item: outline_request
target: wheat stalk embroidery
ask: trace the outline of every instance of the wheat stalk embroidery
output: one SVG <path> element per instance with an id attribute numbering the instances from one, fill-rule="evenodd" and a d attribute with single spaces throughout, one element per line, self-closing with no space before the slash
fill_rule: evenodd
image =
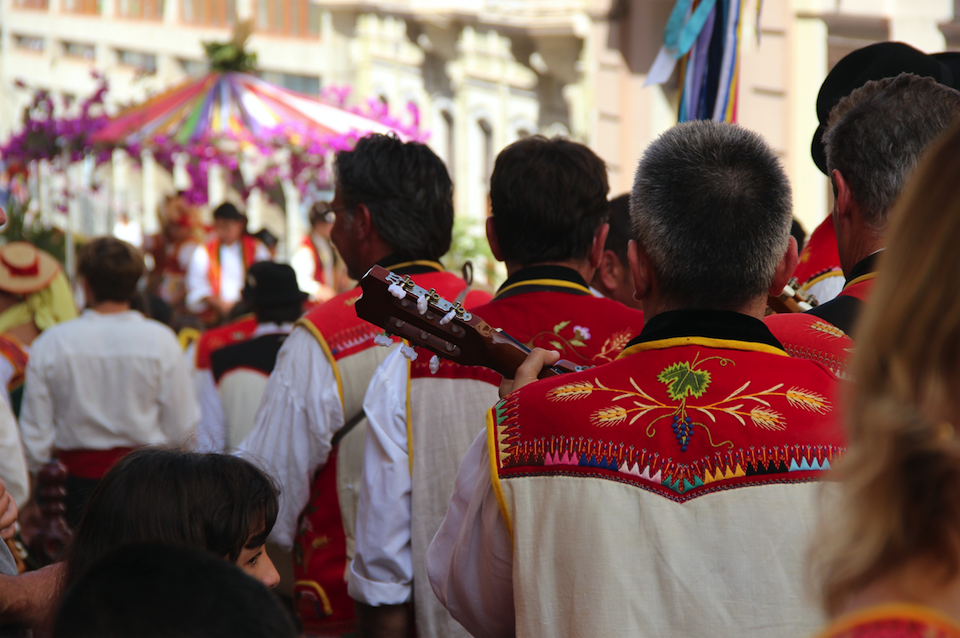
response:
<path id="1" fill-rule="evenodd" d="M 612 405 L 591 413 L 591 422 L 597 427 L 610 427 L 633 423 L 646 414 L 656 411 L 663 411 L 647 425 L 646 432 L 650 438 L 655 435 L 655 426 L 660 420 L 670 418 L 672 428 L 682 451 L 686 450 L 697 426 L 706 431 L 711 447 L 726 446 L 733 448 L 733 441 L 714 442 L 709 426 L 703 422 L 693 420 L 692 413 L 702 414 L 713 423 L 717 423 L 717 414 L 726 414 L 746 426 L 748 422 L 764 430 L 779 431 L 786 429 L 785 417 L 771 407 L 769 399 L 782 396 L 791 407 L 821 414 L 829 412 L 833 407 L 826 397 L 805 389 L 792 387 L 783 392 L 784 384 L 780 383 L 758 392 L 750 392 L 751 380 L 746 382 L 722 400 L 702 405 L 692 404 L 690 399 L 700 399 L 705 395 L 712 382 L 711 373 L 701 367 L 706 361 L 717 360 L 722 367 L 736 362 L 722 357 L 708 357 L 700 360 L 698 351 L 692 362 L 677 362 L 663 369 L 656 379 L 666 386 L 666 393 L 675 403 L 659 401 L 639 387 L 633 378 L 628 378 L 633 390 L 624 390 L 606 387 L 597 379 L 562 385 L 552 389 L 547 398 L 554 401 L 578 400 L 597 392 L 614 392 L 613 403 L 628 400 L 631 405 Z"/>

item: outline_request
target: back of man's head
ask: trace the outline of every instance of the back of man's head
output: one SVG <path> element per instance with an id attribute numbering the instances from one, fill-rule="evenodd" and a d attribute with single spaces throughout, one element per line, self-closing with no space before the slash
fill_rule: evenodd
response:
<path id="1" fill-rule="evenodd" d="M 337 191 L 348 209 L 364 203 L 380 236 L 397 257 L 438 259 L 447 252 L 451 244 L 453 223 L 453 187 L 445 165 L 426 145 L 415 142 L 404 142 L 391 135 L 374 134 L 359 140 L 353 150 L 338 152 L 335 167 Z"/>
<path id="2" fill-rule="evenodd" d="M 608 214 L 607 194 L 609 190 L 605 163 L 586 146 L 559 138 L 547 139 L 541 136 L 533 136 L 518 141 L 505 148 L 497 158 L 491 178 L 490 195 L 493 222 L 501 252 L 505 261 L 519 265 L 583 260 L 587 258 L 597 228 L 606 221 Z"/>
<path id="3" fill-rule="evenodd" d="M 627 264 L 627 251 L 628 243 L 633 237 L 629 208 L 629 193 L 625 193 L 609 201 L 608 205 L 609 215 L 608 219 L 609 231 L 605 243 L 604 250 L 610 250 L 616 254 L 623 264 Z"/>
<path id="4" fill-rule="evenodd" d="M 141 252 L 126 242 L 109 236 L 96 238 L 84 245 L 79 252 L 77 266 L 79 274 L 87 280 L 95 302 L 113 301 L 118 302 L 129 302 L 144 271 L 145 265 Z"/>
<path id="5" fill-rule="evenodd" d="M 155 544 L 124 545 L 101 558 L 64 593 L 53 630 L 55 638 L 123 638 L 131 636 L 158 638 L 223 638 L 239 636 L 270 638 L 293 638 L 296 634 L 292 621 L 268 589 L 226 560 L 194 548 Z"/>
<path id="6" fill-rule="evenodd" d="M 660 296 L 675 308 L 737 310 L 766 293 L 789 243 L 792 205 L 789 181 L 777 157 L 759 135 L 738 126 L 708 121 L 693 121 L 677 125 L 663 134 L 648 147 L 638 167 L 630 199 L 631 213 L 637 240 L 651 261 Z"/>
<path id="7" fill-rule="evenodd" d="M 849 185 L 853 199 L 858 204 L 865 223 L 873 230 L 879 232 L 885 228 L 888 214 L 908 178 L 927 148 L 948 129 L 960 114 L 960 92 L 938 83 L 933 79 L 905 73 L 896 77 L 869 82 L 838 102 L 831 112 L 828 128 L 824 136 L 828 173 L 838 170 Z"/>

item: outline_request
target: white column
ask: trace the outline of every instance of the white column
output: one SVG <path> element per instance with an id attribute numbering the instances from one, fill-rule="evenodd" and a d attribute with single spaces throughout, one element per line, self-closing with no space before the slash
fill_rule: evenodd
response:
<path id="1" fill-rule="evenodd" d="M 225 183 L 225 172 L 222 166 L 214 164 L 210 166 L 207 177 L 208 181 L 208 204 L 212 210 L 225 201 L 226 192 Z"/>
<path id="2" fill-rule="evenodd" d="M 142 196 L 142 228 L 145 235 L 159 233 L 159 220 L 157 214 L 156 165 L 155 159 L 151 151 L 144 149 L 141 154 Z"/>
<path id="3" fill-rule="evenodd" d="M 248 220 L 248 230 L 251 232 L 256 232 L 263 228 L 262 221 L 262 194 L 259 188 L 255 187 L 251 190 L 246 202 L 246 213 Z"/>
<path id="4" fill-rule="evenodd" d="M 285 202 L 286 225 L 285 250 L 285 254 L 288 261 L 292 258 L 294 252 L 302 237 L 302 233 L 300 229 L 300 195 L 298 190 L 294 183 L 289 179 L 283 179 L 282 184 Z"/>

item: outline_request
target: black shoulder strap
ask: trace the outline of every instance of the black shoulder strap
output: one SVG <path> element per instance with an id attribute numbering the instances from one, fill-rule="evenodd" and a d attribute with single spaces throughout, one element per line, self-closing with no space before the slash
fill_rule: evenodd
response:
<path id="1" fill-rule="evenodd" d="M 334 436 L 331 442 L 331 447 L 336 447 L 343 438 L 365 418 L 365 411 L 361 408 L 358 414 L 357 414 L 344 424 L 344 425 Z"/>

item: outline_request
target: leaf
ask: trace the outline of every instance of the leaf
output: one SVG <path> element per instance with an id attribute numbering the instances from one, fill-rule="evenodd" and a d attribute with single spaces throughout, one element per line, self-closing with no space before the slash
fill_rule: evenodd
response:
<path id="1" fill-rule="evenodd" d="M 575 347 L 583 347 L 587 344 L 578 339 L 574 339 L 569 341 L 570 345 L 574 346 Z"/>
<path id="2" fill-rule="evenodd" d="M 687 396 L 698 398 L 704 394 L 710 382 L 710 372 L 692 369 L 688 362 L 678 362 L 666 368 L 658 375 L 657 379 L 667 385 L 667 393 L 673 400 L 680 401 Z"/>
<path id="3" fill-rule="evenodd" d="M 562 350 L 564 349 L 562 344 L 556 341 L 550 341 L 549 344 L 554 348 L 558 350 Z"/>
<path id="4" fill-rule="evenodd" d="M 553 332 L 556 334 L 560 334 L 558 333 L 566 327 L 566 326 L 570 324 L 570 321 L 561 321 L 561 322 L 557 324 L 553 327 Z"/>

